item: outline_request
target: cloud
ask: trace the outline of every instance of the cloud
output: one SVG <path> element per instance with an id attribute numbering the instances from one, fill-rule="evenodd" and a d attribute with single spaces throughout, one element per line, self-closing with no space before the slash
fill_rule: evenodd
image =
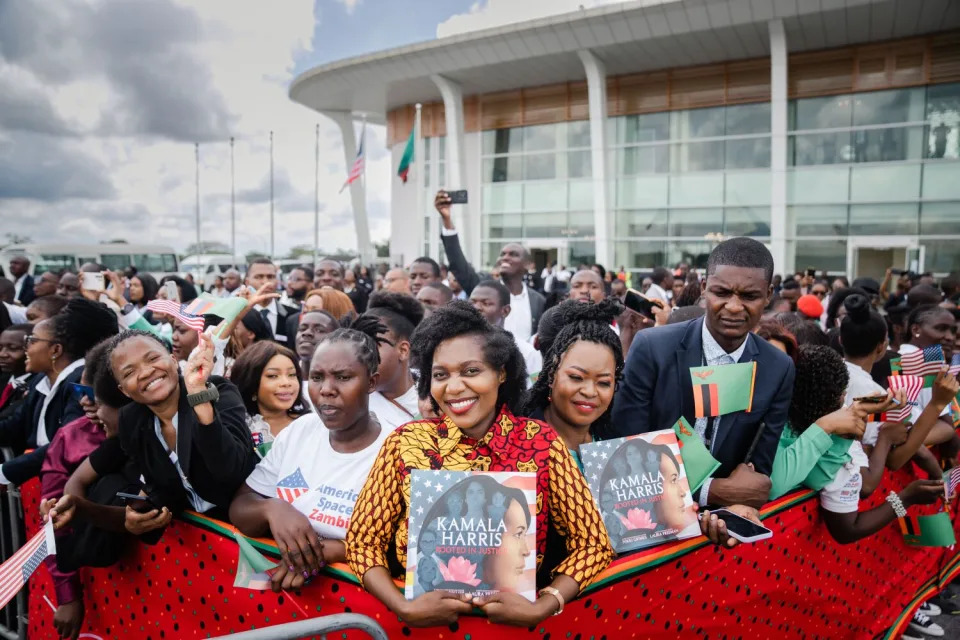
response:
<path id="1" fill-rule="evenodd" d="M 343 5 L 348 15 L 349 14 L 353 14 L 356 8 L 361 2 L 363 0 L 336 0 Z"/>
<path id="2" fill-rule="evenodd" d="M 440 38 L 542 18 L 547 16 L 573 12 L 598 6 L 623 2 L 624 0 L 490 0 L 479 1 L 472 4 L 467 13 L 454 15 L 437 26 L 437 37 Z"/>
<path id="3" fill-rule="evenodd" d="M 55 142 L 47 136 L 16 132 L 0 143 L 0 199 L 31 199 L 48 202 L 69 198 L 99 199 L 112 197 L 115 192 L 106 166 L 95 158 L 89 156 L 73 141 Z"/>

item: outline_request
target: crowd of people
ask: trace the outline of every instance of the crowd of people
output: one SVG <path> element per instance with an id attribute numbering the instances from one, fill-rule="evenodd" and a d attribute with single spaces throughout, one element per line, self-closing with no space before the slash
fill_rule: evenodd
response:
<path id="1" fill-rule="evenodd" d="M 586 264 L 574 271 L 553 264 L 537 274 L 525 246 L 505 243 L 491 273 L 478 272 L 463 255 L 445 191 L 436 197 L 447 266 L 425 257 L 391 269 L 346 268 L 334 259 L 295 268 L 282 285 L 277 266 L 260 258 L 211 282 L 209 295 L 245 300 L 236 317 L 205 316 L 199 331 L 186 314 L 162 314 L 149 302 L 176 294 L 186 304 L 202 293 L 186 278 L 110 272 L 91 262 L 80 271 L 105 274 L 106 290 L 87 291 L 76 273 L 28 275 L 29 261 L 15 258 L 0 285 L 0 443 L 18 454 L 0 467 L 0 484 L 18 484 L 40 476 L 44 514 L 58 530 L 58 555 L 50 564 L 56 586 L 55 625 L 64 637 L 78 637 L 84 613 L 79 567 L 114 564 L 133 540 L 154 544 L 175 516 L 189 509 L 231 522 L 245 535 L 273 537 L 283 558 L 271 581 L 275 590 L 302 588 L 330 562 L 347 562 L 369 592 L 411 626 L 449 625 L 476 605 L 494 622 L 530 627 L 561 610 L 615 558 L 609 535 L 584 478 L 580 447 L 586 443 L 670 428 L 684 417 L 720 467 L 692 494 L 701 514 L 701 533 L 727 549 L 739 544 L 712 510 L 721 507 L 759 523 L 759 507 L 800 486 L 818 491 L 822 520 L 839 545 L 874 534 L 917 504 L 932 504 L 943 496 L 942 462 L 954 466 L 960 453 L 955 402 L 960 386 L 945 364 L 902 423 L 875 417 L 905 402 L 903 392 L 886 388 L 894 357 L 938 345 L 947 362 L 959 352 L 960 277 L 888 272 L 886 280 L 817 277 L 814 270 L 781 277 L 763 243 L 736 237 L 717 243 L 701 271 L 684 264 L 657 268 L 645 277 Z M 393 585 L 406 563 L 411 470 L 536 471 L 536 555 L 538 598 L 504 592 L 477 599 L 438 590 L 407 600 Z M 697 419 L 689 368 L 755 361 L 757 372 L 751 411 Z M 885 471 L 912 463 L 918 479 L 874 509 L 860 511 L 858 504 L 876 490 Z M 922 611 L 909 627 L 917 634 L 937 635 L 938 626 Z M 637 293 L 650 303 L 649 313 L 626 304 Z M 125 502 L 116 493 L 141 494 L 142 504 Z M 935 602 L 921 610 L 939 614 Z"/>

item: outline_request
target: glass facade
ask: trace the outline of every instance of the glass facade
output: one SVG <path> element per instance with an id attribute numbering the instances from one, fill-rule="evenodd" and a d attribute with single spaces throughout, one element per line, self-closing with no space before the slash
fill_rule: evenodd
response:
<path id="1" fill-rule="evenodd" d="M 925 269 L 943 273 L 960 265 L 960 83 L 790 100 L 788 105 L 786 219 L 789 262 L 802 266 L 812 264 L 840 274 L 848 269 L 848 237 L 900 237 L 925 246 Z M 702 266 L 712 246 L 723 237 L 747 235 L 769 243 L 771 232 L 771 104 L 753 103 L 610 117 L 607 123 L 607 201 L 613 220 L 613 266 L 637 270 L 683 261 Z M 595 255 L 591 139 L 588 120 L 480 131 L 482 258 L 489 267 L 504 241 L 519 240 L 533 247 L 566 247 L 569 262 L 591 261 Z M 442 174 L 443 156 L 426 162 Z"/>

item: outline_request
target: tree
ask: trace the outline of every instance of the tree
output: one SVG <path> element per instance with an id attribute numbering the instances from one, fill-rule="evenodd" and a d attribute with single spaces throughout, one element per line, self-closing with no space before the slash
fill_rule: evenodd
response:
<path id="1" fill-rule="evenodd" d="M 229 255 L 231 251 L 229 246 L 220 242 L 205 242 L 207 241 L 199 243 L 199 251 L 197 243 L 191 243 L 184 251 L 185 255 L 210 254 L 225 254 Z"/>
<path id="2" fill-rule="evenodd" d="M 388 239 L 381 242 L 374 242 L 373 245 L 376 253 L 376 257 L 390 257 L 390 240 Z"/>
<path id="3" fill-rule="evenodd" d="M 257 258 L 264 258 L 269 257 L 261 252 L 257 251 L 250 251 L 245 254 L 245 261 L 249 264 L 253 260 Z"/>
<path id="4" fill-rule="evenodd" d="M 286 257 L 289 259 L 312 259 L 314 249 L 311 245 L 304 244 L 300 245 L 296 245 L 290 249 Z M 318 255 L 322 255 L 323 251 L 318 251 Z"/>

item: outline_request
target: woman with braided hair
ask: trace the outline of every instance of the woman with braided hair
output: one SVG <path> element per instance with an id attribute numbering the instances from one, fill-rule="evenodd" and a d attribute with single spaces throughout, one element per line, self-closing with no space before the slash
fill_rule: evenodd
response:
<path id="1" fill-rule="evenodd" d="M 607 534 L 585 482 L 566 446 L 549 425 L 518 416 L 525 392 L 526 372 L 524 361 L 511 334 L 493 325 L 467 301 L 453 301 L 422 321 L 413 334 L 411 350 L 420 373 L 418 395 L 427 397 L 440 418 L 407 423 L 388 435 L 357 501 L 346 539 L 348 562 L 363 586 L 410 626 L 450 625 L 476 605 L 494 622 L 530 627 L 563 609 L 564 605 L 605 568 L 614 556 Z M 539 597 L 534 603 L 515 593 L 498 593 L 480 599 L 436 589 L 408 601 L 395 587 L 391 575 L 402 575 L 407 553 L 411 470 L 426 470 L 535 472 L 537 484 L 536 539 Z M 549 529 L 562 539 L 563 559 L 553 566 L 544 561 Z"/>
<path id="2" fill-rule="evenodd" d="M 599 303 L 586 305 L 575 301 L 566 301 L 557 307 L 550 319 L 550 327 L 541 322 L 538 338 L 543 338 L 540 347 L 546 347 L 542 371 L 531 391 L 523 409 L 524 414 L 532 418 L 545 421 L 552 426 L 566 445 L 582 472 L 583 467 L 579 454 L 579 446 L 592 441 L 609 423 L 614 392 L 623 370 L 624 361 L 620 339 L 611 328 L 611 323 L 623 310 L 619 302 L 609 298 Z"/>
<path id="3" fill-rule="evenodd" d="M 374 315 L 358 317 L 348 328 L 341 328 L 325 336 L 318 344 L 310 364 L 308 389 L 316 412 L 298 418 L 277 435 L 270 450 L 237 491 L 230 506 L 230 520 L 247 536 L 273 536 L 281 552 L 284 561 L 271 578 L 272 588 L 277 591 L 299 587 L 329 562 L 342 562 L 345 558 L 343 539 L 354 509 L 354 504 L 388 432 L 369 409 L 369 396 L 377 387 L 380 361 L 378 345 L 387 329 Z"/>

